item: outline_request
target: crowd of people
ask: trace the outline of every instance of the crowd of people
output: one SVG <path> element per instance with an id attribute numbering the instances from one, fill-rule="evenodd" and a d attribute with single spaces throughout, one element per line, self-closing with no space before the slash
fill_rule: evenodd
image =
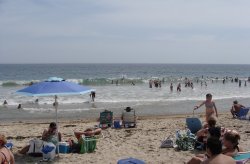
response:
<path id="1" fill-rule="evenodd" d="M 221 164 L 221 163 L 234 164 L 235 162 L 232 157 L 236 156 L 239 152 L 243 152 L 243 149 L 239 146 L 240 134 L 235 130 L 230 130 L 224 127 L 217 126 L 217 120 L 218 114 L 217 109 L 215 104 L 212 100 L 212 94 L 206 94 L 206 100 L 199 105 L 194 107 L 194 110 L 196 110 L 205 104 L 205 109 L 206 123 L 203 128 L 196 133 L 196 138 L 197 142 L 205 145 L 205 150 L 206 150 L 205 154 L 198 154 L 189 161 L 188 160 L 187 164 L 212 164 L 216 163 Z M 242 108 L 246 108 L 243 105 L 239 104 L 237 100 L 235 100 L 230 110 L 234 119 Z"/>

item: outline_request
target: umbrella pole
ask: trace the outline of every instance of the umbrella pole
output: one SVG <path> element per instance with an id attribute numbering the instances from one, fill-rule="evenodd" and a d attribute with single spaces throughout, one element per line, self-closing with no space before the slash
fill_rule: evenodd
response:
<path id="1" fill-rule="evenodd" d="M 56 122 L 57 128 L 56 132 L 57 138 L 58 141 L 56 146 L 58 153 L 58 158 L 59 156 L 59 137 L 58 133 L 59 131 L 58 118 L 58 103 L 57 98 L 58 98 L 56 94 L 55 96 L 55 103 L 56 117 Z"/>

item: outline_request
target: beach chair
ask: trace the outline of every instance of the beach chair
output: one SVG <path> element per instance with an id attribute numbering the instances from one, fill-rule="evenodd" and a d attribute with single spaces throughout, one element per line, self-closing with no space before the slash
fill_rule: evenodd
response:
<path id="1" fill-rule="evenodd" d="M 249 113 L 249 108 L 241 108 L 240 110 L 236 115 L 238 119 L 247 119 L 248 111 Z"/>
<path id="2" fill-rule="evenodd" d="M 93 136 L 92 137 L 88 137 L 82 136 L 82 137 L 79 142 L 80 146 L 80 154 L 89 153 L 90 153 L 94 152 L 96 148 L 97 140 L 98 140 L 97 137 Z"/>
<path id="3" fill-rule="evenodd" d="M 249 160 L 250 162 L 250 151 L 248 152 L 241 152 L 239 153 L 235 156 L 233 158 L 236 162 L 236 164 L 244 164 L 248 162 Z"/>
<path id="4" fill-rule="evenodd" d="M 126 128 L 132 128 L 136 127 L 136 117 L 135 110 L 131 108 L 130 109 L 129 113 L 128 111 L 124 111 L 122 114 L 122 125 Z"/>
<path id="5" fill-rule="evenodd" d="M 191 132 L 191 133 L 195 134 L 202 128 L 202 124 L 199 118 L 194 116 L 194 110 L 193 112 L 193 116 L 189 118 L 186 118 L 186 124 L 188 128 Z"/>
<path id="6" fill-rule="evenodd" d="M 131 158 L 122 159 L 117 162 L 117 164 L 145 164 L 145 162 L 141 160 L 134 158 L 129 157 Z"/>
<path id="7" fill-rule="evenodd" d="M 113 112 L 106 110 L 105 111 L 100 113 L 100 122 L 99 127 L 103 129 L 110 127 L 112 127 L 113 123 Z"/>

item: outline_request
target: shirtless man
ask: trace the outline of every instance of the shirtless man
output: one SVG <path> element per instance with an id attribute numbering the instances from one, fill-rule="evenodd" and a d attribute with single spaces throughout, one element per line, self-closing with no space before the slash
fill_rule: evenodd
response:
<path id="1" fill-rule="evenodd" d="M 240 104 L 239 104 L 237 100 L 236 99 L 233 103 L 233 105 L 231 109 L 231 113 L 233 116 L 233 118 L 237 117 L 237 115 L 239 112 L 241 108 L 245 108 L 246 107 L 242 105 Z"/>

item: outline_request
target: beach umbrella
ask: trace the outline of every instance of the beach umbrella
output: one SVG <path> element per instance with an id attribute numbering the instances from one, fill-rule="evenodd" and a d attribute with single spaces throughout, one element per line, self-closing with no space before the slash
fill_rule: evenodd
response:
<path id="1" fill-rule="evenodd" d="M 68 95 L 79 95 L 83 94 L 88 93 L 94 90 L 87 87 L 70 82 L 64 80 L 64 79 L 56 77 L 52 77 L 47 80 L 42 82 L 37 83 L 23 89 L 17 91 L 16 93 L 19 94 L 29 96 L 54 96 L 55 100 L 54 105 L 56 112 L 56 122 L 58 125 L 58 102 L 57 100 L 58 96 L 63 95 L 63 96 Z"/>

